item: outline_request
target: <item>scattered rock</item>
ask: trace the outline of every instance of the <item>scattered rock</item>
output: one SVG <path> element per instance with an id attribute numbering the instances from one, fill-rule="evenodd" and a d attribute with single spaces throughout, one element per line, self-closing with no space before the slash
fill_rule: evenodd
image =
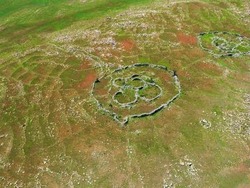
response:
<path id="1" fill-rule="evenodd" d="M 211 122 L 207 121 L 209 120 L 203 119 L 200 121 L 200 124 L 206 129 L 207 129 L 211 127 Z"/>

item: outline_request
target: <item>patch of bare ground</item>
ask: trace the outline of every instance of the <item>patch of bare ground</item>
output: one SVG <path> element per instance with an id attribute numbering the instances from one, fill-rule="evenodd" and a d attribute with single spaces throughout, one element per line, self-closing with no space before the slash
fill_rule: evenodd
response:
<path id="1" fill-rule="evenodd" d="M 79 88 L 82 89 L 87 89 L 91 88 L 91 87 L 93 83 L 97 78 L 97 74 L 92 72 L 89 72 L 84 79 L 84 80 L 81 81 L 78 85 Z"/>
<path id="2" fill-rule="evenodd" d="M 181 42 L 183 44 L 196 45 L 197 43 L 197 37 L 195 36 L 188 35 L 184 33 L 179 33 L 178 32 L 177 37 L 180 43 Z"/>
<path id="3" fill-rule="evenodd" d="M 128 39 L 121 41 L 121 45 L 125 51 L 130 51 L 134 49 L 136 45 L 135 46 L 135 41 L 131 39 Z"/>

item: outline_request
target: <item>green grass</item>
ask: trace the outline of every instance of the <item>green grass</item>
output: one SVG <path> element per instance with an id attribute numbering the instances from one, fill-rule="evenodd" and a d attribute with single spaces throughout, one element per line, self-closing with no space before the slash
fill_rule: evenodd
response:
<path id="1" fill-rule="evenodd" d="M 159 88 L 155 86 L 147 85 L 149 86 L 140 90 L 139 91 L 140 96 L 145 97 L 148 99 L 150 99 L 156 97 L 160 92 Z"/>
<path id="2" fill-rule="evenodd" d="M 175 177 L 179 179 L 170 179 L 176 187 L 236 187 L 247 182 L 246 172 L 233 174 L 230 170 L 250 155 L 245 149 L 245 142 L 240 136 L 231 134 L 225 127 L 229 125 L 223 119 L 225 112 L 242 108 L 243 95 L 249 87 L 247 83 L 248 57 L 234 58 L 215 58 L 201 49 L 198 44 L 183 45 L 178 38 L 179 33 L 193 37 L 203 32 L 224 30 L 245 35 L 250 31 L 239 18 L 241 18 L 228 9 L 229 3 L 221 0 L 211 1 L 207 3 L 181 3 L 167 9 L 148 0 L 98 0 L 82 3 L 78 1 L 60 0 L 41 1 L 37 0 L 0 0 L 0 132 L 0 153 L 10 162 L 5 167 L 0 165 L 0 177 L 6 178 L 0 182 L 0 187 L 8 187 L 8 182 L 20 181 L 26 186 L 35 187 L 31 182 L 40 183 L 47 179 L 55 180 L 68 187 L 70 176 L 75 187 L 111 187 L 115 184 L 119 187 L 143 187 L 162 187 L 163 178 Z M 167 108 L 153 116 L 131 120 L 123 129 L 107 114 L 102 115 L 90 94 L 90 89 L 79 87 L 90 74 L 94 73 L 98 76 L 104 76 L 100 69 L 89 65 L 99 62 L 88 60 L 84 51 L 81 57 L 74 58 L 75 54 L 67 51 L 74 45 L 84 50 L 89 47 L 92 54 L 98 56 L 104 63 L 108 62 L 110 66 L 104 66 L 107 75 L 119 66 L 141 62 L 165 65 L 170 70 L 176 70 L 183 90 L 181 97 Z M 123 77 L 128 77 L 134 74 L 141 74 L 147 82 L 157 82 L 163 89 L 163 97 L 148 106 L 138 102 L 138 108 L 124 109 L 117 104 L 107 108 L 118 112 L 122 111 L 122 115 L 138 113 L 166 101 L 175 89 L 156 79 L 158 75 L 167 81 L 172 75 L 166 77 L 156 70 L 152 72 L 147 68 L 137 72 L 137 68 L 117 75 Z M 188 176 L 186 166 L 180 167 L 179 162 L 186 156 L 191 159 L 198 171 L 199 177 Z M 125 17 L 116 14 L 127 10 L 131 7 L 140 8 L 140 12 L 147 10 L 159 10 L 159 12 L 145 13 L 145 17 L 138 18 L 134 15 Z M 108 106 L 111 102 L 109 96 L 106 97 L 106 85 L 110 84 L 107 79 L 100 79 L 104 87 L 100 87 L 100 101 Z M 134 99 L 134 90 L 130 89 L 116 97 L 120 102 L 129 102 Z M 95 39 L 83 38 L 75 32 L 84 32 L 99 30 L 101 35 Z M 121 40 L 132 39 L 136 48 L 129 51 L 118 50 L 122 45 Z M 116 49 L 104 44 L 92 44 L 107 38 L 113 37 L 117 44 Z M 158 87 L 139 91 L 150 99 L 158 93 Z M 132 21 L 133 28 L 122 28 L 111 24 L 125 21 Z M 76 41 L 54 42 L 55 38 L 63 36 L 76 37 Z M 109 53 L 113 55 L 111 60 L 96 52 L 97 47 L 105 47 L 104 54 Z M 212 123 L 211 128 L 205 130 L 199 122 L 203 118 Z M 16 53 L 23 53 L 35 48 L 39 50 L 22 57 L 15 57 Z M 212 33 L 201 37 L 206 44 L 211 43 Z M 143 30 L 139 25 L 144 22 L 153 28 Z M 140 37 L 142 33 L 148 34 L 155 33 L 152 38 Z M 8 145 L 4 134 L 13 136 Z M 134 86 L 140 86 L 139 80 L 129 83 Z M 47 178 L 41 169 L 50 169 Z M 112 87 L 111 96 L 120 88 Z M 87 181 L 92 178 L 96 180 L 91 186 Z M 243 1 L 229 1 L 242 6 Z M 176 170 L 176 174 L 168 171 L 170 167 Z M 220 66 L 218 71 L 210 63 Z M 239 46 L 240 49 L 246 51 L 248 47 Z M 132 153 L 128 154 L 127 149 L 132 147 Z M 110 21 L 104 17 L 117 18 Z M 161 0 L 163 4 L 167 6 L 167 1 Z M 10 148 L 9 153 L 5 154 L 6 149 Z M 118 81 L 118 86 L 125 84 Z M 50 187 L 61 187 L 55 184 Z M 52 55 L 56 52 L 60 55 Z M 110 36 L 110 32 L 115 34 Z M 245 123 L 244 118 L 241 123 Z"/>
<path id="3" fill-rule="evenodd" d="M 132 89 L 129 88 L 122 91 L 125 93 L 120 93 L 115 96 L 115 98 L 118 102 L 123 103 L 128 103 L 133 101 L 134 99 L 135 101 L 135 91 Z"/>
<path id="4" fill-rule="evenodd" d="M 124 86 L 125 84 L 125 80 L 123 79 L 116 79 L 115 82 L 116 85 L 120 87 Z"/>
<path id="5" fill-rule="evenodd" d="M 202 36 L 201 35 L 201 40 L 206 43 L 209 43 L 209 45 L 212 41 L 213 36 L 214 38 L 214 34 L 213 33 L 209 33 L 207 34 L 206 34 Z"/>
<path id="6" fill-rule="evenodd" d="M 144 86 L 144 82 L 143 81 L 138 79 L 133 79 L 135 80 L 129 80 L 127 83 L 128 85 L 135 88 Z"/>
<path id="7" fill-rule="evenodd" d="M 149 3 L 151 0 L 140 0 L 136 1 L 132 0 L 95 0 L 97 1 L 86 3 L 79 3 L 69 4 L 68 1 L 16 1 L 11 3 L 11 5 L 6 1 L 4 1 L 0 8 L 0 20 L 4 21 L 4 23 L 8 19 L 15 13 L 16 15 L 10 24 L 8 21 L 8 27 L 2 31 L 1 35 L 7 37 L 11 34 L 15 33 L 18 31 L 22 31 L 29 34 L 43 32 L 51 32 L 60 30 L 70 26 L 75 22 L 83 20 L 88 20 L 100 18 L 108 15 L 112 15 L 112 13 L 116 13 L 123 10 L 128 8 L 129 6 L 142 4 Z M 28 11 L 27 15 L 23 17 L 18 15 L 17 12 Z M 62 8 L 66 13 L 62 15 L 57 15 Z M 41 10 L 42 14 L 34 15 L 34 11 Z M 20 35 L 16 36 L 20 38 Z"/>
<path id="8" fill-rule="evenodd" d="M 220 182 L 220 187 L 223 188 L 230 188 L 239 187 L 240 185 L 244 185 L 249 186 L 249 177 L 248 179 L 247 175 L 243 174 L 244 175 L 240 174 L 234 173 L 236 174 L 229 175 L 231 176 L 223 177 Z"/>

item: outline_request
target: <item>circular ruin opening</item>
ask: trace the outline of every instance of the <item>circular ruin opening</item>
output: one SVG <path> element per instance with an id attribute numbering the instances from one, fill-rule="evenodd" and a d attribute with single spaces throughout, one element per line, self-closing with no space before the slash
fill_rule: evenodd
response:
<path id="1" fill-rule="evenodd" d="M 101 78 L 98 78 L 98 82 L 94 82 L 91 93 L 100 111 L 104 112 L 122 125 L 128 123 L 129 119 L 135 118 L 139 118 L 153 115 L 158 112 L 167 107 L 179 97 L 181 92 L 181 86 L 178 78 L 174 71 L 170 71 L 164 66 L 145 63 L 139 63 L 121 67 L 112 71 L 111 74 L 106 75 Z M 100 96 L 98 90 L 104 90 L 104 88 L 108 88 L 106 94 Z"/>

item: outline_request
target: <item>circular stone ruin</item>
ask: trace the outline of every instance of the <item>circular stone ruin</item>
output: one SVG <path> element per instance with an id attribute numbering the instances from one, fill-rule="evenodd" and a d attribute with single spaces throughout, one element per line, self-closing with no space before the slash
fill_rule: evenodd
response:
<path id="1" fill-rule="evenodd" d="M 243 55 L 250 55 L 250 39 L 241 35 L 236 33 L 224 32 L 218 32 L 214 31 L 216 32 L 208 32 L 200 33 L 198 37 L 200 45 L 203 50 L 207 51 L 211 54 L 216 57 L 227 57 L 225 56 L 237 57 Z"/>
<path id="2" fill-rule="evenodd" d="M 120 124 L 125 125 L 132 118 L 139 118 L 149 116 L 154 114 L 169 106 L 174 100 L 178 98 L 181 92 L 181 87 L 177 76 L 174 71 L 170 71 L 164 66 L 145 63 L 138 63 L 132 65 L 119 67 L 109 74 L 97 79 L 93 84 L 91 93 L 98 106 L 99 110 L 107 114 Z"/>

